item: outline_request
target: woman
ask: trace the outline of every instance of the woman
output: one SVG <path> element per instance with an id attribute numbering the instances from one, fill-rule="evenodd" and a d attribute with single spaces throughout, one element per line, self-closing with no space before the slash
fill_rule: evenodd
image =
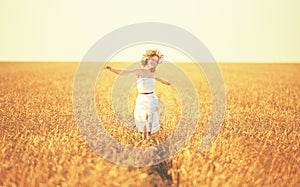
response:
<path id="1" fill-rule="evenodd" d="M 119 75 L 124 75 L 135 74 L 137 77 L 137 84 L 138 94 L 134 111 L 134 117 L 136 126 L 139 132 L 143 132 L 143 139 L 149 139 L 152 133 L 157 132 L 160 128 L 158 112 L 157 111 L 159 102 L 158 98 L 154 92 L 155 88 L 155 80 L 167 85 L 170 85 L 170 82 L 166 80 L 159 76 L 156 70 L 157 65 L 160 64 L 163 57 L 159 50 L 155 49 L 156 50 L 147 50 L 143 56 L 141 62 L 142 68 L 131 70 L 122 70 L 114 69 L 110 66 L 106 66 L 106 70 L 107 69 Z"/>

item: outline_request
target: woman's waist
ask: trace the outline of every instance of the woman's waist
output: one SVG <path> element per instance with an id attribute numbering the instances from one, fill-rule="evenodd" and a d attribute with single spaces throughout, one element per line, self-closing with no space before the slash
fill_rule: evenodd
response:
<path id="1" fill-rule="evenodd" d="M 146 100 L 144 99 L 149 100 L 158 99 L 158 98 L 155 92 L 149 92 L 145 93 L 138 93 L 137 98 L 137 99 L 141 98 L 140 99 Z"/>
<path id="2" fill-rule="evenodd" d="M 146 95 L 150 94 L 154 94 L 154 91 L 148 91 L 144 92 L 145 91 L 141 92 L 138 92 L 138 94 L 148 94 Z"/>
<path id="3" fill-rule="evenodd" d="M 137 91 L 139 94 L 151 94 L 155 92 L 155 88 L 138 88 Z"/>

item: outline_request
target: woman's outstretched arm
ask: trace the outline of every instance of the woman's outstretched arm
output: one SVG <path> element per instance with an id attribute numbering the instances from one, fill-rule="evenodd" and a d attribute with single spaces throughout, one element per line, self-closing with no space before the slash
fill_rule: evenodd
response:
<path id="1" fill-rule="evenodd" d="M 119 75 L 123 75 L 136 74 L 138 73 L 139 69 L 129 70 L 121 70 L 115 69 L 110 66 L 106 66 L 105 68 L 111 71 L 112 72 L 113 72 Z"/>
<path id="2" fill-rule="evenodd" d="M 161 77 L 160 75 L 156 74 L 155 79 L 160 82 L 167 85 L 171 85 L 171 83 L 167 80 Z"/>

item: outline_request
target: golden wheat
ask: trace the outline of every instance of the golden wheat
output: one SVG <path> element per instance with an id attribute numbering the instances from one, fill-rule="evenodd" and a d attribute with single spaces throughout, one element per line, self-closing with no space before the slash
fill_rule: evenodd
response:
<path id="1" fill-rule="evenodd" d="M 219 64 L 223 74 L 226 86 L 227 104 L 225 119 L 221 130 L 215 142 L 206 152 L 202 153 L 198 151 L 203 132 L 210 118 L 211 106 L 211 97 L 208 84 L 200 69 L 194 64 L 178 64 L 187 74 L 193 83 L 199 96 L 200 118 L 196 131 L 187 145 L 174 156 L 168 160 L 157 165 L 137 168 L 133 167 L 118 166 L 97 155 L 87 144 L 81 134 L 75 121 L 72 106 L 72 93 L 74 77 L 79 63 L 9 63 L 1 62 L 0 67 L 0 136 L 1 146 L 0 163 L 0 186 L 181 186 L 300 186 L 300 180 L 300 111 L 300 64 Z M 112 85 L 118 76 L 103 70 L 97 80 L 95 96 L 97 111 L 107 131 L 120 142 L 135 146 L 141 141 L 141 136 L 131 129 L 124 128 L 114 116 L 111 97 Z M 159 144 L 171 135 L 176 127 L 180 116 L 180 99 L 176 93 L 176 89 L 158 83 L 156 92 L 165 108 L 165 112 L 161 122 L 162 129 L 153 135 Z M 128 104 L 131 115 L 134 107 L 136 92 L 134 87 L 129 94 Z M 111 65 L 118 68 L 124 68 L 129 64 L 121 64 L 112 63 Z"/>

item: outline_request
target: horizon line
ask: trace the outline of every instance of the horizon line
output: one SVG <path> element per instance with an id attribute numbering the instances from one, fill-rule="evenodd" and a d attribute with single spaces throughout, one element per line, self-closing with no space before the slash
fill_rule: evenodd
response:
<path id="1" fill-rule="evenodd" d="M 59 61 L 55 60 L 55 61 L 35 60 L 30 61 L 28 60 L 0 60 L 0 63 L 79 63 L 82 61 Z M 274 63 L 289 64 L 296 64 L 300 63 L 300 61 L 286 61 L 288 62 L 280 61 L 251 61 L 220 61 L 218 62 L 216 60 L 215 63 Z M 95 63 L 135 63 L 137 62 L 123 61 L 110 61 L 106 62 L 96 61 L 91 61 L 92 64 L 92 62 Z M 197 62 L 189 61 L 173 61 L 171 62 L 167 61 L 164 63 L 195 63 Z M 202 63 L 214 63 L 214 62 L 199 62 Z"/>

